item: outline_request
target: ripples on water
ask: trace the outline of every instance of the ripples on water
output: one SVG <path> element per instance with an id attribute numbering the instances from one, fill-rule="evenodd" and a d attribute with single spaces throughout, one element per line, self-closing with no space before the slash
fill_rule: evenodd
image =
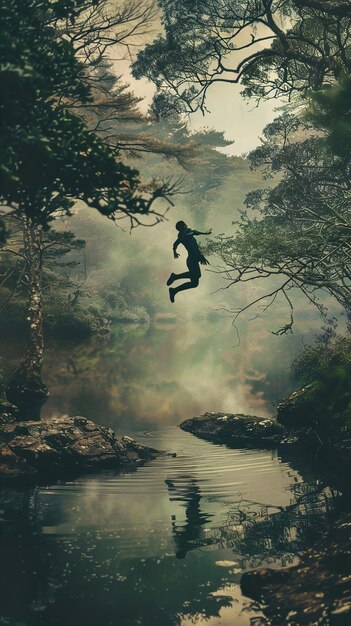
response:
<path id="1" fill-rule="evenodd" d="M 90 476 L 52 487 L 23 491 L 20 495 L 8 490 L 3 492 L 1 505 L 3 518 L 1 552 L 7 563 L 6 571 L 2 568 L 0 590 L 2 605 L 0 624 L 23 626 L 78 625 L 129 626 L 140 624 L 144 626 L 232 625 L 239 626 L 264 624 L 259 608 L 240 595 L 239 582 L 242 571 L 258 565 L 288 565 L 296 562 L 299 550 L 309 543 L 313 535 L 327 528 L 333 507 L 332 490 L 307 473 L 302 474 L 272 451 L 250 450 L 234 450 L 200 440 L 173 427 L 156 431 L 133 433 L 144 444 L 178 453 L 176 457 L 160 457 L 131 474 L 117 475 L 112 472 Z"/>

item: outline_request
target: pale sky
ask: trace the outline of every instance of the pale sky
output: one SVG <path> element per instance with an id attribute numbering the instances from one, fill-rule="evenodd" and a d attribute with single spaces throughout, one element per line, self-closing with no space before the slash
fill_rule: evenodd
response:
<path id="1" fill-rule="evenodd" d="M 281 102 L 274 100 L 262 102 L 257 108 L 253 100 L 249 102 L 240 95 L 240 86 L 224 84 L 211 87 L 208 92 L 207 108 L 211 111 L 204 116 L 199 113 L 193 114 L 190 119 L 190 129 L 198 130 L 205 126 L 224 132 L 225 138 L 235 142 L 223 150 L 228 154 L 233 155 L 240 155 L 253 149 L 260 143 L 259 139 L 265 126 L 275 117 L 274 110 Z"/>
<path id="2" fill-rule="evenodd" d="M 230 155 L 240 155 L 254 149 L 259 143 L 263 128 L 277 116 L 278 112 L 273 111 L 282 105 L 282 100 L 276 100 L 262 101 L 256 108 L 254 100 L 248 101 L 243 98 L 240 93 L 241 85 L 219 84 L 213 86 L 208 90 L 206 106 L 209 111 L 204 114 L 198 112 L 189 116 L 189 128 L 195 132 L 203 128 L 213 128 L 218 131 L 223 131 L 226 139 L 235 142 L 223 150 Z M 141 109 L 146 112 L 151 102 L 155 89 L 153 84 L 145 79 L 137 80 L 131 75 L 127 63 L 123 75 L 126 81 L 136 95 L 144 97 L 144 101 L 141 105 Z M 118 63 L 119 74 L 121 71 L 121 63 Z"/>

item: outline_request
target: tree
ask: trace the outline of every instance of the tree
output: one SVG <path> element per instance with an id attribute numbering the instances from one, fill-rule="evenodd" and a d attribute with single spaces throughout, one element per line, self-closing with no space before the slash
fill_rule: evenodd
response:
<path id="1" fill-rule="evenodd" d="M 269 285 L 267 291 L 248 304 L 261 303 L 264 310 L 281 294 L 290 307 L 290 319 L 278 332 L 287 332 L 293 326 L 293 306 L 290 291 L 297 288 L 324 313 L 318 296 L 325 291 L 349 312 L 351 303 L 350 286 L 350 134 L 349 77 L 351 70 L 351 48 L 349 35 L 351 20 L 349 3 L 313 0 L 207 0 L 203 2 L 159 0 L 165 32 L 139 54 L 133 70 L 136 77 L 146 76 L 156 83 L 155 107 L 164 114 L 200 110 L 205 111 L 207 91 L 213 83 L 222 82 L 243 85 L 242 95 L 258 99 L 285 96 L 300 107 L 300 117 L 284 115 L 266 128 L 264 144 L 250 155 L 252 166 L 264 171 L 266 177 L 281 180 L 276 186 L 258 190 L 247 197 L 246 208 L 234 236 L 220 238 L 209 246 L 210 251 L 217 252 L 224 263 L 223 271 L 230 285 L 264 278 Z M 302 100 L 301 96 L 308 96 L 310 104 L 309 122 L 301 117 L 302 103 L 308 109 L 308 99 Z"/>
<path id="2" fill-rule="evenodd" d="M 43 319 L 43 289 L 47 288 L 47 281 L 44 272 L 57 267 L 73 267 L 77 262 L 73 260 L 66 261 L 62 258 L 67 254 L 81 249 L 85 246 L 85 242 L 76 238 L 72 232 L 68 231 L 57 232 L 52 229 L 46 231 L 40 226 L 34 226 L 27 215 L 18 216 L 14 215 L 8 220 L 9 232 L 5 243 L 0 250 L 0 257 L 5 271 L 0 286 L 11 286 L 10 295 L 3 303 L 2 308 L 8 306 L 13 297 L 20 297 L 23 293 L 28 302 L 27 318 L 30 325 L 30 329 L 27 348 L 13 379 L 8 382 L 7 389 L 7 396 L 10 401 L 17 405 L 21 415 L 27 416 L 30 410 L 30 418 L 39 419 L 41 405 L 47 399 L 48 391 L 40 376 L 44 352 Z M 70 283 L 66 278 L 66 284 Z"/>
<path id="3" fill-rule="evenodd" d="M 47 299 L 59 290 L 67 292 L 69 302 L 74 299 L 72 292 L 76 293 L 79 288 L 77 281 L 72 276 L 72 272 L 80 265 L 79 254 L 81 250 L 85 248 L 86 242 L 82 239 L 78 239 L 72 231 L 64 230 L 57 231 L 52 228 L 47 231 L 42 231 L 39 254 L 40 267 L 43 277 L 43 292 Z M 0 251 L 1 270 L 0 275 L 0 286 L 2 290 L 0 308 L 0 312 L 8 307 L 13 300 L 22 301 L 24 297 L 28 299 L 28 287 L 32 270 L 31 264 L 30 251 L 25 245 L 23 219 L 13 216 L 7 219 L 8 233 L 5 245 L 1 246 Z"/>
<path id="4" fill-rule="evenodd" d="M 204 111 L 206 106 L 206 95 L 210 86 L 216 83 L 242 84 L 244 96 L 259 98 L 274 98 L 284 96 L 290 99 L 295 95 L 333 83 L 343 73 L 351 70 L 351 51 L 349 33 L 351 16 L 346 3 L 339 10 L 336 2 L 313 2 L 293 0 L 209 0 L 202 1 L 184 0 L 159 0 L 164 34 L 160 35 L 139 54 L 133 70 L 135 77 L 145 76 L 155 83 L 158 91 L 155 100 L 158 109 L 165 113 L 174 109 L 180 112 L 200 110 Z"/>
<path id="5" fill-rule="evenodd" d="M 133 55 L 133 51 L 143 43 L 146 35 L 157 17 L 157 11 L 153 0 L 116 0 L 112 3 L 108 0 L 78 0 L 78 2 L 71 2 L 69 11 L 62 12 L 62 8 L 53 18 L 52 22 L 62 35 L 70 41 L 85 66 L 93 67 L 103 59 L 107 50 L 113 46 L 113 53 L 118 54 L 118 60 L 131 59 Z M 95 80 L 87 74 L 87 79 L 91 86 Z"/>
<path id="6" fill-rule="evenodd" d="M 293 323 L 292 290 L 298 290 L 323 313 L 325 310 L 319 298 L 324 292 L 332 297 L 350 314 L 351 310 L 351 248 L 350 243 L 351 221 L 351 166 L 350 157 L 341 159 L 332 152 L 326 139 L 303 120 L 288 114 L 284 114 L 264 129 L 264 143 L 250 154 L 251 166 L 260 168 L 268 179 L 278 175 L 279 182 L 273 187 L 258 190 L 248 195 L 246 201 L 247 209 L 243 212 L 241 221 L 234 236 L 221 238 L 211 244 L 211 251 L 218 253 L 225 265 L 224 272 L 231 285 L 258 280 L 265 283 L 265 291 L 236 314 L 254 305 L 262 305 L 264 311 L 281 295 L 290 307 L 290 321 L 279 329 L 278 334 L 291 330 Z"/>
<path id="7" fill-rule="evenodd" d="M 156 172 L 163 172 L 163 177 L 168 178 L 170 169 L 173 173 L 175 178 L 182 181 L 182 187 L 186 194 L 191 189 L 196 198 L 196 205 L 203 206 L 215 192 L 232 170 L 232 165 L 226 155 L 216 150 L 227 146 L 232 142 L 224 138 L 223 133 L 210 129 L 190 133 L 186 121 L 177 113 L 163 117 L 151 106 L 147 113 L 143 113 L 136 107 L 141 99 L 136 97 L 125 83 L 111 71 L 111 63 L 103 59 L 91 69 L 97 86 L 92 88 L 93 102 L 79 107 L 79 112 L 87 122 L 90 128 L 97 132 L 112 149 L 117 149 L 131 162 L 139 160 L 141 169 L 145 178 L 153 178 Z"/>
<path id="8" fill-rule="evenodd" d="M 107 3 L 97 0 L 55 0 L 49 3 L 44 0 L 11 0 L 1 7 L 0 58 L 0 89 L 1 93 L 0 110 L 0 202 L 8 208 L 2 213 L 5 219 L 12 214 L 23 218 L 24 248 L 31 270 L 28 277 L 29 307 L 29 346 L 13 379 L 8 386 L 8 394 L 12 401 L 22 407 L 22 416 L 38 418 L 40 405 L 48 393 L 40 375 L 43 357 L 42 311 L 42 271 L 40 258 L 43 233 L 58 215 L 70 215 L 71 208 L 78 199 L 112 219 L 129 218 L 132 224 L 140 224 L 140 216 L 153 216 L 156 222 L 162 218 L 162 211 L 153 209 L 155 200 L 172 196 L 175 187 L 166 183 L 141 186 L 138 171 L 120 162 L 119 149 L 113 150 L 72 111 L 72 102 L 87 103 L 93 98 L 86 77 L 86 68 L 79 58 L 77 49 L 58 27 L 62 20 L 73 24 L 79 10 L 96 10 Z"/>
<path id="9" fill-rule="evenodd" d="M 143 114 L 138 107 L 143 98 L 136 97 L 130 89 L 128 84 L 123 83 L 120 78 L 113 73 L 111 63 L 102 59 L 88 70 L 94 82 L 91 91 L 93 97 L 91 102 L 78 105 L 74 105 L 74 109 L 86 122 L 91 130 L 97 133 L 112 150 L 117 150 L 127 158 L 132 159 L 140 159 L 147 154 L 159 155 L 167 159 L 174 159 L 186 170 L 198 156 L 198 145 L 187 131 L 186 124 L 174 115 L 172 119 L 163 120 L 151 109 L 147 114 Z"/>

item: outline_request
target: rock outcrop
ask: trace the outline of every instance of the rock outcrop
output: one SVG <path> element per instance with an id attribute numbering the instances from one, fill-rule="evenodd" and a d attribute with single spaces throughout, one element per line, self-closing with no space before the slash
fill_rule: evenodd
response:
<path id="1" fill-rule="evenodd" d="M 100 426 L 83 417 L 55 417 L 38 421 L 18 422 L 15 408 L 8 403 L 0 416 L 0 482 L 12 480 L 18 481 L 47 483 L 53 480 L 81 474 L 85 472 L 100 469 L 121 469 L 134 466 L 157 456 L 158 450 L 140 445 L 130 437 L 117 437 L 110 428 Z"/>
<path id="2" fill-rule="evenodd" d="M 294 392 L 280 402 L 277 407 L 277 421 L 287 427 L 307 427 L 315 425 L 315 418 L 316 408 L 318 408 L 318 383 L 312 383 Z"/>
<path id="3" fill-rule="evenodd" d="M 239 414 L 211 413 L 206 413 L 203 415 L 186 420 L 180 424 L 180 428 L 201 438 L 207 439 L 215 442 L 238 446 L 252 446 L 267 447 L 274 446 L 280 443 L 286 434 L 285 428 L 275 420 L 261 417 Z"/>
<path id="4" fill-rule="evenodd" d="M 233 447 L 257 447 L 261 448 L 274 447 L 287 450 L 295 447 L 312 449 L 316 450 L 320 448 L 322 442 L 316 431 L 312 427 L 294 426 L 287 427 L 274 418 L 266 418 L 252 415 L 207 412 L 205 414 L 188 419 L 180 424 L 180 428 L 201 438 L 217 443 L 221 443 Z M 329 448 L 327 454 L 330 454 Z"/>

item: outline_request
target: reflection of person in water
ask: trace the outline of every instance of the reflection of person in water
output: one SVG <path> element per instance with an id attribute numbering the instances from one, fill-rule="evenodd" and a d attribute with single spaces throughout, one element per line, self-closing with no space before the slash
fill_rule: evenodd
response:
<path id="1" fill-rule="evenodd" d="M 167 283 L 169 287 L 169 296 L 172 303 L 174 302 L 175 296 L 178 292 L 189 289 L 195 288 L 199 285 L 199 281 L 201 276 L 200 264 L 207 265 L 208 263 L 207 259 L 203 256 L 198 246 L 195 236 L 200 235 L 209 235 L 212 231 L 203 232 L 192 230 L 186 225 L 184 221 L 179 221 L 175 224 L 178 231 L 178 236 L 173 245 L 173 250 L 174 258 L 176 259 L 180 256 L 177 252 L 177 246 L 182 243 L 188 252 L 187 265 L 189 271 L 179 274 L 171 273 Z M 174 281 L 184 279 L 189 277 L 190 281 L 182 284 L 175 288 L 170 287 Z"/>
<path id="2" fill-rule="evenodd" d="M 188 552 L 193 549 L 207 544 L 211 541 L 203 537 L 202 529 L 204 525 L 208 523 L 212 516 L 201 512 L 200 506 L 201 494 L 200 489 L 193 478 L 186 477 L 182 477 L 181 482 L 177 487 L 174 481 L 167 479 L 166 482 L 170 495 L 170 501 L 181 501 L 186 507 L 185 515 L 187 520 L 182 524 L 177 524 L 175 516 L 172 516 L 172 531 L 177 550 L 176 557 L 180 559 L 185 558 Z M 184 485 L 184 479 L 189 482 Z"/>

